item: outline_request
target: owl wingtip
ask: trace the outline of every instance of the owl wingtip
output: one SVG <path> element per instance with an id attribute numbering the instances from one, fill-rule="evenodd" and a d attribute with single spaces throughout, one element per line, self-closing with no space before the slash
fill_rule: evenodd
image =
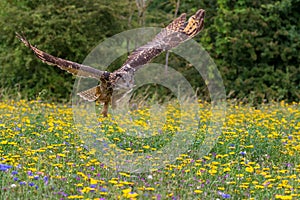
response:
<path id="1" fill-rule="evenodd" d="M 196 13 L 195 15 L 196 19 L 200 19 L 205 17 L 205 10 L 203 9 L 199 9 Z"/>
<path id="2" fill-rule="evenodd" d="M 25 46 L 30 47 L 31 49 L 31 44 L 29 42 L 26 38 L 24 33 L 22 31 L 21 34 L 17 32 L 15 32 L 16 36 L 19 40 L 25 44 Z"/>

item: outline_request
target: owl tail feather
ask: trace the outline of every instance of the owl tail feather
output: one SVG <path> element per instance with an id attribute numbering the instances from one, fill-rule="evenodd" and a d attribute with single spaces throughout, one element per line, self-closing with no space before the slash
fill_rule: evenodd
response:
<path id="1" fill-rule="evenodd" d="M 89 101 L 93 101 L 97 100 L 100 96 L 101 94 L 101 90 L 100 86 L 96 86 L 96 87 L 91 88 L 87 90 L 82 91 L 76 94 L 78 95 L 85 100 Z"/>

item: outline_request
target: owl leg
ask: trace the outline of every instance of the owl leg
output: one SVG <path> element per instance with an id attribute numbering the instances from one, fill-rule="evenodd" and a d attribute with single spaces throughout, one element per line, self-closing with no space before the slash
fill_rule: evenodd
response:
<path id="1" fill-rule="evenodd" d="M 103 106 L 102 115 L 105 117 L 107 117 L 109 105 L 109 102 L 107 101 L 105 101 Z"/>

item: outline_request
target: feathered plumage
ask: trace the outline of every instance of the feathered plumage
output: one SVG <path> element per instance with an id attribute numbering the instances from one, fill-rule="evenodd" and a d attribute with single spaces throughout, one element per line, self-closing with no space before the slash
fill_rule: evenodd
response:
<path id="1" fill-rule="evenodd" d="M 175 47 L 198 34 L 204 28 L 204 20 L 205 10 L 199 9 L 194 16 L 191 16 L 187 22 L 185 13 L 178 17 L 153 38 L 155 39 L 138 48 L 131 53 L 121 68 L 111 73 L 106 71 L 103 71 L 84 65 L 53 56 L 45 52 L 40 50 L 34 46 L 32 46 L 24 36 L 17 33 L 17 36 L 26 46 L 30 48 L 41 61 L 51 65 L 55 65 L 64 70 L 77 76 L 92 78 L 100 80 L 100 85 L 78 93 L 79 96 L 88 101 L 95 101 L 97 100 L 104 103 L 102 114 L 107 117 L 109 103 L 115 105 L 116 103 L 112 101 L 112 95 L 113 91 L 120 88 L 129 90 L 134 86 L 133 81 L 134 72 L 164 51 Z"/>

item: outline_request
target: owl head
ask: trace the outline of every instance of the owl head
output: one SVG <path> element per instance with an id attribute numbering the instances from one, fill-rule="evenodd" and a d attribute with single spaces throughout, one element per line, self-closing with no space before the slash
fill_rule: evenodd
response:
<path id="1" fill-rule="evenodd" d="M 116 72 L 116 79 L 114 83 L 115 88 L 113 89 L 122 90 L 129 90 L 133 88 L 134 86 L 134 75 L 135 69 L 130 67 L 128 64 L 128 66 L 126 65 Z"/>

